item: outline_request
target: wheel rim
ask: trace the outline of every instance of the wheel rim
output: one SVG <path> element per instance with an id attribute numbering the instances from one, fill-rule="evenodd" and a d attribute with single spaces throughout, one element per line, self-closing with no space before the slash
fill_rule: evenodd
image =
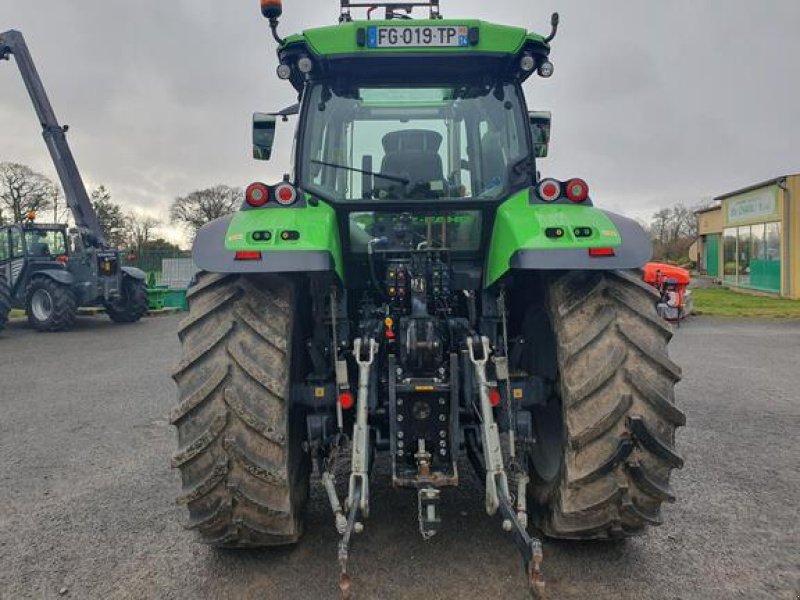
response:
<path id="1" fill-rule="evenodd" d="M 544 405 L 537 405 L 532 408 L 533 425 L 536 444 L 528 451 L 531 464 L 538 478 L 547 483 L 554 481 L 559 475 L 564 456 L 564 442 L 565 438 L 564 419 L 558 384 L 556 384 L 551 396 Z M 535 341 L 535 345 L 529 347 L 529 352 L 540 354 L 539 360 L 535 360 L 532 354 L 528 355 L 529 364 L 539 365 L 545 371 L 537 373 L 536 367 L 527 369 L 532 374 L 544 375 L 548 379 L 553 376 L 559 377 L 557 366 L 555 362 L 556 351 L 556 339 L 549 319 L 544 311 L 533 310 L 526 320 L 524 327 L 526 339 Z M 542 356 L 548 357 L 552 362 L 549 368 L 543 366 Z"/>
<path id="2" fill-rule="evenodd" d="M 31 310 L 35 319 L 38 321 L 43 322 L 48 320 L 52 314 L 53 310 L 53 301 L 49 292 L 44 289 L 37 289 L 34 293 L 31 300 Z"/>
<path id="3" fill-rule="evenodd" d="M 564 427 L 561 401 L 556 397 L 552 397 L 546 406 L 540 406 L 533 409 L 533 417 L 537 442 L 533 447 L 530 454 L 534 468 L 538 476 L 545 482 L 552 482 L 559 475 L 564 453 Z"/>

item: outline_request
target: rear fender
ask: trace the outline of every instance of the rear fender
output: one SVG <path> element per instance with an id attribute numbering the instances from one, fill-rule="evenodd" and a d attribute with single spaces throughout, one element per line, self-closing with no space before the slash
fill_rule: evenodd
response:
<path id="1" fill-rule="evenodd" d="M 70 272 L 62 270 L 56 270 L 44 269 L 46 270 L 35 271 L 31 276 L 32 279 L 38 277 L 46 277 L 62 285 L 71 286 L 75 285 L 76 281 L 74 276 Z"/>
<path id="2" fill-rule="evenodd" d="M 142 281 L 146 281 L 146 273 L 140 269 L 133 267 L 122 267 L 121 270 L 125 276 L 127 276 L 135 280 Z"/>
<path id="3" fill-rule="evenodd" d="M 487 287 L 511 270 L 607 270 L 640 268 L 652 257 L 652 246 L 649 236 L 637 222 L 617 214 L 584 205 L 532 203 L 529 199 L 529 192 L 526 190 L 508 200 L 498 208 L 487 264 Z M 593 248 L 613 249 L 613 256 L 591 256 L 589 251 Z M 591 229 L 591 235 L 577 236 L 577 232 L 583 229 Z M 554 232 L 561 233 L 557 238 L 553 236 Z"/>
<path id="4" fill-rule="evenodd" d="M 341 246 L 335 211 L 322 201 L 315 205 L 308 203 L 301 207 L 275 207 L 245 210 L 216 220 L 203 227 L 198 233 L 193 246 L 192 257 L 198 268 L 205 271 L 217 273 L 309 273 L 335 272 L 343 279 Z M 261 258 L 254 260 L 236 260 L 236 252 L 261 252 Z M 269 234 L 269 240 L 256 240 L 253 234 Z M 284 232 L 290 232 L 298 238 L 286 240 L 283 236 Z"/>

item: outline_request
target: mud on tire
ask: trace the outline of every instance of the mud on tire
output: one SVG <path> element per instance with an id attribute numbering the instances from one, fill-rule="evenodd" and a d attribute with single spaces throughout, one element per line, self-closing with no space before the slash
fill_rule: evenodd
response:
<path id="1" fill-rule="evenodd" d="M 660 510 L 662 503 L 675 501 L 669 482 L 671 470 L 683 466 L 683 459 L 675 452 L 675 429 L 685 424 L 685 415 L 675 406 L 673 388 L 682 375 L 680 369 L 668 356 L 667 345 L 672 336 L 672 329 L 657 317 L 654 305 L 659 295 L 632 272 L 569 272 L 549 282 L 547 293 L 547 308 L 556 340 L 564 421 L 564 451 L 559 478 L 547 491 L 548 502 L 539 516 L 539 525 L 546 535 L 557 538 L 588 539 L 625 537 L 639 533 L 647 526 L 661 524 Z"/>
<path id="2" fill-rule="evenodd" d="M 177 501 L 188 508 L 187 528 L 196 530 L 203 541 L 217 546 L 234 547 L 281 545 L 295 543 L 302 534 L 302 513 L 308 494 L 310 460 L 301 448 L 304 420 L 291 417 L 289 400 L 293 350 L 295 289 L 288 280 L 275 276 L 251 277 L 202 273 L 188 293 L 190 312 L 181 324 L 179 335 L 183 348 L 182 359 L 173 374 L 179 390 L 179 403 L 171 415 L 171 422 L 177 427 L 179 448 L 171 463 L 180 470 L 184 490 Z"/>

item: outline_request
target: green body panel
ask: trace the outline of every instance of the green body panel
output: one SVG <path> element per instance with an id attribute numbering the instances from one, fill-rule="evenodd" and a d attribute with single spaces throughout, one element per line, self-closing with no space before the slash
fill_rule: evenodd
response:
<path id="1" fill-rule="evenodd" d="M 320 202 L 315 206 L 310 205 L 298 208 L 285 207 L 268 209 L 253 209 L 235 213 L 230 223 L 225 240 L 225 250 L 233 252 L 238 251 L 261 251 L 266 258 L 272 252 L 288 252 L 325 251 L 329 252 L 334 262 L 337 274 L 344 281 L 343 265 L 341 243 L 335 210 L 324 202 Z M 280 238 L 283 231 L 295 231 L 300 234 L 298 240 L 288 242 Z M 253 232 L 269 231 L 272 238 L 268 241 L 257 241 L 253 239 Z"/>
<path id="2" fill-rule="evenodd" d="M 372 54 L 424 52 L 439 53 L 464 53 L 477 52 L 500 53 L 517 53 L 527 41 L 544 45 L 544 37 L 537 34 L 529 33 L 523 28 L 498 25 L 474 19 L 449 19 L 445 20 L 416 20 L 407 22 L 395 20 L 356 21 L 337 25 L 306 30 L 303 34 L 290 36 L 285 40 L 283 48 L 300 43 L 306 43 L 309 49 L 318 56 L 326 56 L 368 53 Z M 478 27 L 481 31 L 478 45 L 461 48 L 451 47 L 437 48 L 433 47 L 415 48 L 411 47 L 371 49 L 357 45 L 357 29 L 373 26 L 406 26 L 404 25 L 437 27 L 446 26 L 457 26 Z"/>
<path id="3" fill-rule="evenodd" d="M 600 210 L 589 206 L 558 204 L 531 204 L 529 200 L 530 190 L 525 190 L 508 199 L 498 208 L 489 251 L 487 265 L 486 286 L 491 285 L 509 270 L 511 257 L 519 250 L 577 249 L 599 247 L 619 247 L 622 243 L 622 238 L 617 228 L 608 216 Z M 574 228 L 592 228 L 593 236 L 585 238 L 576 238 L 573 233 Z M 563 238 L 555 239 L 548 238 L 545 231 L 550 228 L 561 228 L 564 232 Z"/>

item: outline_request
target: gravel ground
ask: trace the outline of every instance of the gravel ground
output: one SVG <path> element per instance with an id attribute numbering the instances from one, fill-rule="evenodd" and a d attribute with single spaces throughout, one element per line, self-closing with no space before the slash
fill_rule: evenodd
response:
<path id="1" fill-rule="evenodd" d="M 322 494 L 316 485 L 307 520 L 308 533 L 297 547 L 275 551 L 219 552 L 198 544 L 181 526 L 182 511 L 172 503 L 180 484 L 168 465 L 175 441 L 166 417 L 175 399 L 169 369 L 178 352 L 175 317 L 148 320 L 122 328 L 99 318 L 81 318 L 77 330 L 67 334 L 39 335 L 14 322 L 0 340 L 0 598 L 283 598 L 336 598 L 336 535 Z M 800 454 L 795 443 L 800 426 L 800 322 L 711 320 L 697 317 L 678 331 L 671 351 L 686 373 L 678 395 L 690 424 L 679 433 L 678 445 L 688 464 L 673 480 L 679 503 L 665 508 L 665 524 L 642 538 L 611 544 L 545 543 L 545 567 L 551 599 L 583 598 L 676 599 L 782 598 L 795 600 L 800 592 Z M 417 533 L 415 498 L 407 493 L 393 493 L 380 481 L 373 487 L 373 516 L 353 547 L 352 569 L 358 598 L 526 598 L 520 561 L 507 535 L 482 513 L 480 485 L 469 475 L 463 488 L 444 497 L 442 534 L 425 544 Z"/>

